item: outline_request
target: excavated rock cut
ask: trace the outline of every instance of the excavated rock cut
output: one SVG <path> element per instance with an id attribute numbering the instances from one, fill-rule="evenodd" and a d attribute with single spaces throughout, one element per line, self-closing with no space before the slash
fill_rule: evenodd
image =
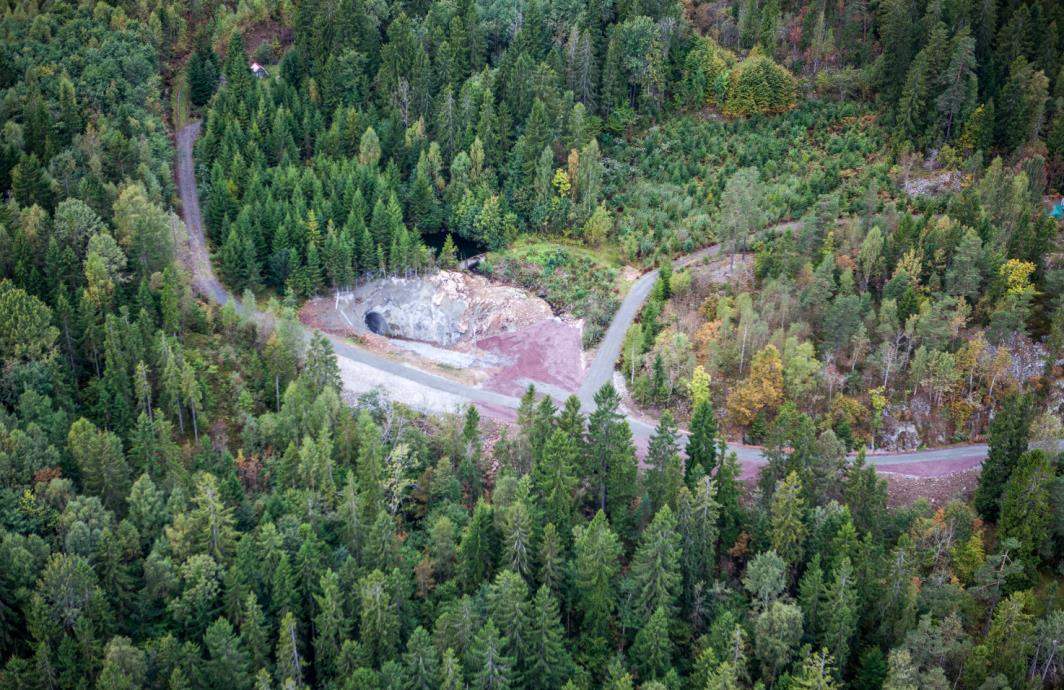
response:
<path id="1" fill-rule="evenodd" d="M 358 288 L 351 299 L 351 322 L 364 324 L 367 330 L 380 335 L 422 341 L 447 346 L 512 331 L 541 322 L 552 316 L 552 310 L 545 301 L 519 288 L 495 284 L 482 276 L 456 271 L 440 271 L 431 275 L 413 278 L 390 278 L 374 281 Z"/>

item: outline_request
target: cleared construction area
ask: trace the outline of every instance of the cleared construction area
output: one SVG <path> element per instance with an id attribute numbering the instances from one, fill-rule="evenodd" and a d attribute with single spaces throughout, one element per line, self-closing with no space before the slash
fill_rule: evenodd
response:
<path id="1" fill-rule="evenodd" d="M 524 290 L 464 271 L 441 271 L 428 275 L 406 278 L 393 277 L 368 282 L 350 291 L 312 300 L 304 306 L 300 317 L 305 324 L 339 335 L 354 336 L 371 348 L 399 356 L 415 366 L 428 367 L 468 383 L 507 394 L 518 394 L 531 383 L 561 399 L 578 389 L 584 369 L 581 341 L 582 321 L 554 314 L 548 302 Z"/>

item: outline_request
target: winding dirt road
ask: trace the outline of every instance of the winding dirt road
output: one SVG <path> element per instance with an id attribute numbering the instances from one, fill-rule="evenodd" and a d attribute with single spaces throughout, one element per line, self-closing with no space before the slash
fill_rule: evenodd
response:
<path id="1" fill-rule="evenodd" d="M 332 342 L 342 371 L 365 371 L 365 367 L 402 381 L 404 403 L 417 408 L 423 391 L 426 399 L 433 392 L 445 394 L 448 399 L 475 403 L 500 417 L 511 418 L 520 403 L 518 398 L 450 380 L 380 356 L 333 336 L 328 336 Z M 197 120 L 178 131 L 176 138 L 177 154 L 176 176 L 184 220 L 188 233 L 188 244 L 181 253 L 195 290 L 202 296 L 222 305 L 233 298 L 214 274 L 205 237 L 196 184 L 193 150 L 201 125 Z M 615 364 L 619 357 L 624 337 L 652 290 L 658 274 L 655 270 L 642 275 L 629 289 L 590 364 L 577 394 L 585 410 L 593 409 L 593 393 L 612 379 Z M 869 455 L 869 459 L 879 471 L 921 477 L 941 476 L 978 466 L 986 456 L 987 447 L 980 444 L 906 453 Z M 761 448 L 738 445 L 732 445 L 747 474 L 754 474 L 765 461 Z M 627 417 L 637 444 L 644 446 L 655 428 L 643 420 Z M 719 245 L 712 245 L 676 260 L 672 266 L 680 268 L 719 253 Z M 309 338 L 310 332 L 304 328 L 304 335 Z"/>

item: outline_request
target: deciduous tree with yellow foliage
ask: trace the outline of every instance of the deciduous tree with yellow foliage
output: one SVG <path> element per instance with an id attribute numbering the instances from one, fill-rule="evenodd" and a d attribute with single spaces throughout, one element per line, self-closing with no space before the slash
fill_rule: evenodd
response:
<path id="1" fill-rule="evenodd" d="M 769 345 L 755 355 L 751 363 L 750 373 L 746 380 L 728 395 L 727 406 L 731 421 L 738 426 L 744 427 L 750 425 L 761 411 L 770 413 L 775 411 L 783 401 L 783 367 L 779 352 L 774 345 Z"/>

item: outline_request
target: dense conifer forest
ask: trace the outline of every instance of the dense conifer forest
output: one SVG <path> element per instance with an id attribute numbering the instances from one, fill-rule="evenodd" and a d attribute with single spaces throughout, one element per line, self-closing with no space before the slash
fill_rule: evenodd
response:
<path id="1" fill-rule="evenodd" d="M 0 689 L 468 690 L 1020 690 L 1064 687 L 1064 232 L 1052 212 L 1064 190 L 1064 4 L 1047 0 L 301 0 L 10 1 L 0 15 Z M 584 401 L 527 391 L 509 420 L 471 403 L 450 414 L 428 414 L 384 391 L 354 396 L 345 388 L 335 338 L 301 326 L 298 311 L 304 301 L 385 277 L 413 277 L 456 266 L 458 243 L 484 255 L 479 273 L 525 287 L 581 321 L 586 348 L 603 342 L 633 273 L 659 271 L 616 361 L 617 377 Z M 900 428 L 929 446 L 986 443 L 981 473 L 948 497 L 921 486 L 905 500 L 875 467 L 877 449 L 898 450 Z M 234 298 L 220 305 L 204 288 L 175 185 L 176 135 L 198 120 L 194 170 L 212 266 Z M 761 444 L 764 459 L 752 473 L 734 451 L 737 441 Z M 719 243 L 721 257 L 673 269 L 671 260 Z M 629 414 L 654 422 L 645 444 L 634 434 Z"/>

